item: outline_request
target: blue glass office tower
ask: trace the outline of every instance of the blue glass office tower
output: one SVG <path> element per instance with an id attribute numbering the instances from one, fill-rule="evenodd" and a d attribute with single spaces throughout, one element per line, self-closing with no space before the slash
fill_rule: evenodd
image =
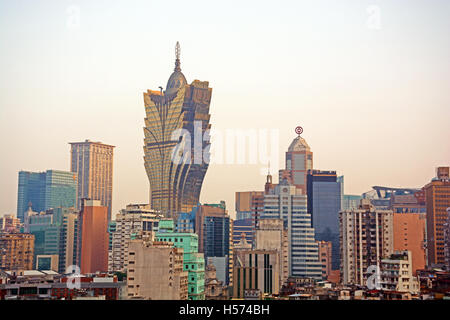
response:
<path id="1" fill-rule="evenodd" d="M 307 176 L 307 181 L 308 213 L 310 213 L 312 218 L 312 225 L 315 231 L 315 239 L 318 241 L 332 241 L 332 270 L 339 270 L 340 258 L 339 227 L 339 212 L 341 208 L 343 188 L 343 178 L 337 176 L 335 171 L 331 171 L 309 170 Z"/>
<path id="2" fill-rule="evenodd" d="M 208 257 L 220 257 L 229 256 L 230 233 L 229 235 L 230 227 L 230 221 L 229 216 L 217 217 L 219 216 L 207 216 L 204 220 L 204 250 L 205 260 Z"/>
<path id="3" fill-rule="evenodd" d="M 69 208 L 76 207 L 77 193 L 77 174 L 70 172 L 54 170 L 48 170 L 45 172 L 34 172 L 20 171 L 18 178 L 18 193 L 17 216 L 24 223 L 24 215 L 28 208 L 30 203 L 33 211 L 38 212 L 44 211 L 52 208 L 63 207 Z"/>
<path id="4" fill-rule="evenodd" d="M 233 244 L 237 244 L 241 241 L 243 234 L 248 244 L 249 243 L 253 245 L 253 235 L 254 233 L 253 222 L 251 218 L 247 219 L 242 219 L 233 221 L 233 235 L 232 233 L 233 240 Z"/>

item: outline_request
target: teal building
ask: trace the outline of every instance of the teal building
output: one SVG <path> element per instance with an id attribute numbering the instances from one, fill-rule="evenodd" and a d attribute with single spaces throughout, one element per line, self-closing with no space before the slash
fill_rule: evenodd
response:
<path id="1" fill-rule="evenodd" d="M 36 255 L 58 255 L 58 270 L 54 270 L 64 274 L 67 267 L 76 264 L 76 258 L 78 239 L 77 241 L 78 229 L 78 217 L 73 208 L 60 208 L 50 209 L 44 213 L 38 214 L 34 212 L 28 211 L 24 227 L 24 232 L 35 235 L 34 252 L 34 266 L 36 263 Z"/>
<path id="2" fill-rule="evenodd" d="M 34 212 L 41 212 L 52 208 L 63 207 L 76 207 L 77 201 L 77 191 L 78 185 L 76 173 L 56 170 L 48 170 L 44 172 L 34 172 L 20 171 L 18 178 L 18 192 L 17 217 L 24 223 L 24 215 L 30 204 Z"/>
<path id="3" fill-rule="evenodd" d="M 159 230 L 156 234 L 156 241 L 163 241 L 172 242 L 176 248 L 183 248 L 183 262 L 184 270 L 188 272 L 188 300 L 205 300 L 205 267 L 204 256 L 202 253 L 198 253 L 198 235 L 193 233 L 180 233 L 174 232 L 175 228 L 173 220 L 163 219 L 159 223 Z"/>

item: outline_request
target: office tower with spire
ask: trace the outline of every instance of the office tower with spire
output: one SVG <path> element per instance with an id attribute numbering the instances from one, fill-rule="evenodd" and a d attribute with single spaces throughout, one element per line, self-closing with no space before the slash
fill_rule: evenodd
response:
<path id="1" fill-rule="evenodd" d="M 306 195 L 307 191 L 307 176 L 308 170 L 313 170 L 313 153 L 310 148 L 305 139 L 300 136 L 300 133 L 292 142 L 288 149 L 286 153 L 285 162 L 285 169 L 279 171 L 279 181 L 286 179 L 290 184 L 295 185 L 297 189 L 301 190 L 301 193 Z"/>
<path id="2" fill-rule="evenodd" d="M 299 135 L 292 142 L 286 154 L 286 166 L 285 170 L 280 170 L 280 177 L 279 184 L 273 184 L 272 177 L 269 172 L 266 180 L 264 196 L 262 208 L 264 209 L 260 214 L 258 220 L 257 225 L 261 223 L 264 219 L 282 219 L 288 234 L 289 266 L 289 276 L 309 277 L 317 279 L 321 279 L 322 275 L 322 268 L 319 259 L 319 248 L 314 238 L 315 230 L 312 226 L 311 215 L 307 210 L 306 179 L 307 170 L 312 166 L 312 154 L 305 140 Z"/>
<path id="3" fill-rule="evenodd" d="M 166 217 L 177 219 L 178 212 L 190 212 L 198 203 L 203 180 L 209 164 L 209 138 L 208 134 L 210 117 L 209 112 L 212 90 L 207 81 L 194 80 L 190 85 L 181 71 L 180 62 L 180 47 L 177 41 L 175 67 L 167 83 L 165 92 L 160 86 L 160 91 L 149 90 L 143 94 L 146 114 L 144 132 L 144 162 L 150 185 L 150 202 L 153 209 L 160 212 Z"/>
<path id="4" fill-rule="evenodd" d="M 93 142 L 88 139 L 83 142 L 70 143 L 71 147 L 71 171 L 78 174 L 78 195 L 77 208 L 81 209 L 81 203 L 82 199 L 100 200 L 102 206 L 108 207 L 108 221 L 112 220 L 111 219 L 112 189 L 113 167 L 113 152 L 114 146 L 104 144 L 100 142 Z"/>

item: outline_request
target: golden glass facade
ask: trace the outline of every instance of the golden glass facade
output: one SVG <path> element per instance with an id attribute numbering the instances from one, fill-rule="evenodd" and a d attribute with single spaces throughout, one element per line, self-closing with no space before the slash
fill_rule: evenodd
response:
<path id="1" fill-rule="evenodd" d="M 209 163 L 209 137 L 205 133 L 210 127 L 209 105 L 211 100 L 212 88 L 209 88 L 209 83 L 196 80 L 189 85 L 180 70 L 179 50 L 178 46 L 175 68 L 167 84 L 166 91 L 154 91 L 148 90 L 144 95 L 144 99 L 146 115 L 144 133 L 144 162 L 150 185 L 150 202 L 153 209 L 161 212 L 165 217 L 176 218 L 178 212 L 189 212 L 199 201 L 200 191 Z M 181 155 L 181 161 L 173 161 L 173 155 Z"/>

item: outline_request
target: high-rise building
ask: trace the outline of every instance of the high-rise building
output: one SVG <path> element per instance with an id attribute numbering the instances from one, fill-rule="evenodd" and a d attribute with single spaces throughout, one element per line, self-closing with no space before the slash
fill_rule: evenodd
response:
<path id="1" fill-rule="evenodd" d="M 449 167 L 438 167 L 436 177 L 431 182 L 424 186 L 426 201 L 427 227 L 427 245 L 428 265 L 445 264 L 444 244 L 444 225 L 447 219 L 447 208 L 450 207 L 450 190 Z"/>
<path id="2" fill-rule="evenodd" d="M 34 244 L 34 235 L 30 234 L 18 233 L 0 233 L 0 270 L 31 270 L 33 266 Z"/>
<path id="3" fill-rule="evenodd" d="M 61 171 L 57 170 L 48 170 L 44 172 L 34 172 L 20 171 L 18 181 L 18 192 L 17 217 L 24 223 L 24 215 L 30 205 L 34 211 L 39 212 L 52 208 L 61 207 L 75 207 L 77 199 L 77 175 L 72 172 Z"/>
<path id="4" fill-rule="evenodd" d="M 282 181 L 283 179 L 287 179 L 289 183 L 293 185 L 297 188 L 301 190 L 301 194 L 307 194 L 307 171 L 313 169 L 313 153 L 310 148 L 305 139 L 298 135 L 292 142 L 288 149 L 286 153 L 285 162 L 285 169 L 279 171 L 279 181 Z"/>
<path id="5" fill-rule="evenodd" d="M 183 213 L 185 212 L 179 213 L 176 228 L 177 232 L 191 233 L 195 233 L 196 232 L 195 227 L 195 220 L 199 206 L 195 206 L 197 207 L 192 208 L 191 212 Z"/>
<path id="6" fill-rule="evenodd" d="M 254 233 L 253 222 L 251 218 L 235 220 L 232 223 L 232 238 L 233 244 L 238 244 L 241 239 L 243 235 L 245 237 L 247 242 L 251 244 L 253 244 L 253 239 Z"/>
<path id="7" fill-rule="evenodd" d="M 322 275 L 321 267 L 318 254 L 318 246 L 314 238 L 314 229 L 311 224 L 311 216 L 307 211 L 307 196 L 301 193 L 302 191 L 294 185 L 289 184 L 288 179 L 284 179 L 270 191 L 270 193 L 264 195 L 264 211 L 259 221 L 269 218 L 272 219 L 282 219 L 284 222 L 284 228 L 288 229 L 289 253 L 289 276 L 307 277 L 321 279 Z"/>
<path id="8" fill-rule="evenodd" d="M 20 230 L 21 223 L 20 219 L 19 219 L 12 215 L 6 214 L 7 215 L 0 216 L 0 232 L 10 233 L 19 232 Z"/>
<path id="9" fill-rule="evenodd" d="M 205 255 L 205 259 L 208 257 L 223 257 L 228 255 L 230 234 L 230 218 L 224 205 L 225 204 L 205 204 L 199 206 L 195 220 L 195 231 L 199 237 L 199 252 L 203 252 Z"/>
<path id="10" fill-rule="evenodd" d="M 280 264 L 278 250 L 262 250 L 240 249 L 234 251 L 234 266 L 233 279 L 234 277 L 233 294 L 233 298 L 244 298 L 247 290 L 258 290 L 262 294 L 278 294 L 281 287 L 280 284 Z"/>
<path id="11" fill-rule="evenodd" d="M 380 263 L 381 259 L 388 256 L 393 253 L 393 245 L 394 241 L 393 228 L 393 213 L 389 210 L 380 210 L 371 204 L 370 199 L 362 199 L 359 208 L 346 211 L 339 212 L 340 232 L 341 264 L 341 281 L 345 284 L 351 284 L 366 285 L 370 266 L 380 267 Z"/>
<path id="12" fill-rule="evenodd" d="M 410 251 L 412 270 L 413 274 L 416 274 L 416 271 L 420 269 L 424 269 L 426 265 L 426 254 L 425 250 L 426 234 L 426 217 L 425 213 L 401 213 L 393 212 L 393 225 L 394 247 L 395 251 Z"/>
<path id="13" fill-rule="evenodd" d="M 144 95 L 145 110 L 146 114 L 144 132 L 144 157 L 145 167 L 150 185 L 150 201 L 152 208 L 159 211 L 166 217 L 177 219 L 176 215 L 180 212 L 190 212 L 192 208 L 198 204 L 202 185 L 209 163 L 209 138 L 210 120 L 209 109 L 212 91 L 208 82 L 194 80 L 190 85 L 181 71 L 180 64 L 180 48 L 177 41 L 175 68 L 168 81 L 165 91 L 154 91 L 148 90 Z"/>
<path id="14" fill-rule="evenodd" d="M 128 259 L 127 263 L 129 267 L 127 272 L 128 298 L 139 298 L 155 300 L 188 300 L 188 272 L 183 270 L 183 249 L 174 247 L 173 243 L 165 242 L 155 242 L 148 239 L 136 239 L 130 241 Z"/>
<path id="15" fill-rule="evenodd" d="M 126 263 L 128 254 L 128 249 L 129 241 L 137 238 L 137 237 L 157 232 L 160 219 L 161 218 L 154 210 L 150 209 L 150 205 L 146 204 L 129 204 L 116 215 L 115 225 L 115 229 L 111 234 L 111 247 L 109 248 L 108 259 L 108 271 L 115 271 L 126 272 L 127 267 Z"/>
<path id="16" fill-rule="evenodd" d="M 332 268 L 332 247 L 333 245 L 331 241 L 317 241 L 319 248 L 319 258 L 322 268 L 322 279 L 327 280 L 329 276 L 330 276 L 333 269 Z"/>
<path id="17" fill-rule="evenodd" d="M 225 206 L 225 202 L 222 202 L 218 204 L 209 204 L 199 205 L 195 217 L 195 233 L 197 233 L 199 237 L 199 252 L 204 253 L 205 261 L 208 261 L 208 257 L 226 258 L 226 278 L 224 282 L 227 286 L 230 284 L 232 273 L 229 267 L 232 262 L 231 260 L 232 248 L 232 223 Z"/>
<path id="18" fill-rule="evenodd" d="M 77 249 L 78 243 L 77 239 L 78 229 L 78 212 L 73 208 L 60 208 L 50 209 L 40 213 L 31 211 L 31 207 L 26 213 L 24 227 L 25 232 L 35 235 L 34 250 L 35 257 L 40 256 L 57 256 L 58 267 L 55 271 L 63 273 L 71 266 L 76 264 Z M 35 265 L 37 268 L 37 259 L 35 258 Z"/>
<path id="19" fill-rule="evenodd" d="M 259 220 L 255 232 L 254 249 L 259 250 L 277 250 L 279 257 L 279 264 L 280 268 L 279 272 L 280 280 L 280 287 L 286 281 L 289 276 L 290 265 L 289 262 L 290 258 L 289 249 L 288 230 L 284 226 L 284 219 L 274 219 L 266 218 Z"/>
<path id="20" fill-rule="evenodd" d="M 339 211 L 341 211 L 341 195 L 343 192 L 343 184 L 339 181 L 335 171 L 308 170 L 307 179 L 308 213 L 311 213 L 312 225 L 315 231 L 315 239 L 319 241 L 332 241 L 332 269 L 335 270 L 339 269 L 340 260 L 339 243 Z"/>
<path id="21" fill-rule="evenodd" d="M 445 269 L 450 272 L 450 207 L 448 208 L 447 209 L 447 219 L 445 224 L 444 225 L 444 251 Z"/>
<path id="22" fill-rule="evenodd" d="M 78 197 L 77 208 L 81 209 L 82 203 L 82 199 L 100 200 L 102 206 L 107 206 L 108 222 L 111 218 L 113 170 L 113 154 L 114 146 L 104 144 L 100 142 L 93 142 L 88 139 L 83 142 L 78 142 L 70 143 L 71 147 L 71 171 L 78 174 Z"/>
<path id="23" fill-rule="evenodd" d="M 84 200 L 80 214 L 81 234 L 81 255 L 80 262 L 81 273 L 94 273 L 98 271 L 108 271 L 108 255 L 109 237 L 107 232 L 108 226 L 107 213 L 108 209 L 106 206 L 102 206 L 100 200 Z"/>
<path id="24" fill-rule="evenodd" d="M 235 195 L 235 204 L 236 216 L 236 220 L 251 219 L 252 217 L 253 210 L 252 209 L 252 203 L 253 197 L 258 196 L 262 196 L 264 192 L 258 191 L 249 191 L 245 192 L 236 192 Z"/>
<path id="25" fill-rule="evenodd" d="M 174 232 L 175 227 L 172 219 L 170 221 L 172 228 L 167 233 L 166 230 L 156 233 L 156 241 L 160 241 L 172 243 L 174 247 L 183 249 L 183 270 L 188 272 L 188 300 L 205 300 L 205 261 L 203 253 L 198 253 L 198 235 L 194 233 L 180 233 Z"/>
<path id="26" fill-rule="evenodd" d="M 340 209 L 344 211 L 346 210 L 357 209 L 362 198 L 362 196 L 358 195 L 345 195 L 344 193 L 342 201 L 342 209 Z"/>

